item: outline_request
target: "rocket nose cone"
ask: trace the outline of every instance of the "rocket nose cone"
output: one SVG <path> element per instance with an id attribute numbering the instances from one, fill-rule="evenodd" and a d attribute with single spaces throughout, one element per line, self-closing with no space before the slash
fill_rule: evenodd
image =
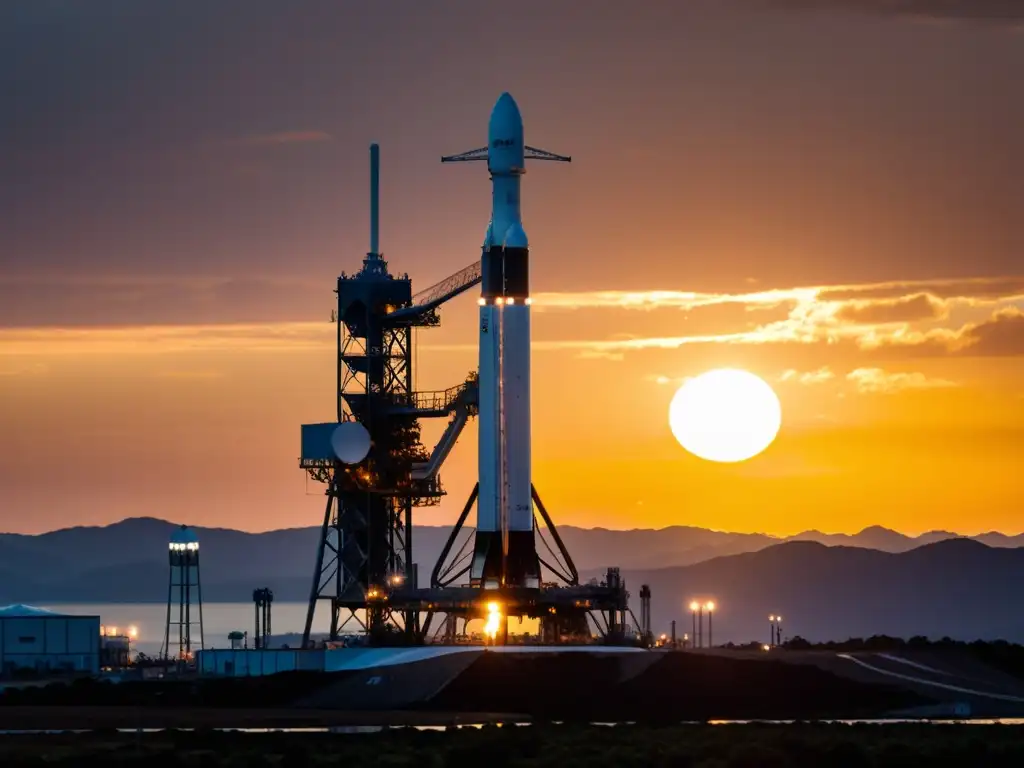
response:
<path id="1" fill-rule="evenodd" d="M 523 124 L 518 105 L 507 91 L 498 100 L 491 113 L 488 132 L 488 166 L 491 174 L 508 174 L 523 168 L 524 162 L 524 147 Z"/>
<path id="2" fill-rule="evenodd" d="M 522 120 L 519 108 L 512 96 L 507 91 L 500 96 L 491 113 L 489 125 L 489 134 L 491 138 L 511 138 L 522 133 Z"/>
<path id="3" fill-rule="evenodd" d="M 499 97 L 498 101 L 496 102 L 495 109 L 501 107 L 505 108 L 518 109 L 516 102 L 509 92 L 503 92 Z"/>

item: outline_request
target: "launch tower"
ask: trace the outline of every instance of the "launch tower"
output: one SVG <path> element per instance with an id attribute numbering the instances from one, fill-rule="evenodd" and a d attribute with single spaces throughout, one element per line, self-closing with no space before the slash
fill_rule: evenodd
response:
<path id="1" fill-rule="evenodd" d="M 412 558 L 412 507 L 438 504 L 443 492 L 437 471 L 476 406 L 476 376 L 470 374 L 462 384 L 440 392 L 413 391 L 412 328 L 439 325 L 438 307 L 480 281 L 480 264 L 475 263 L 415 296 L 408 274 L 393 276 L 379 249 L 379 148 L 371 145 L 371 246 L 358 273 L 337 278 L 337 309 L 332 318 L 337 327 L 337 421 L 303 426 L 300 466 L 326 485 L 327 500 L 319 539 L 303 639 L 304 648 L 309 646 L 316 606 L 323 601 L 330 605 L 329 639 L 335 640 L 353 620 L 378 641 L 415 642 L 419 628 L 419 611 L 397 609 L 385 599 L 390 586 L 417 584 L 417 570 Z M 451 422 L 432 454 L 420 442 L 419 418 L 447 417 Z M 361 449 L 357 444 L 364 429 L 367 440 Z"/>
<path id="2" fill-rule="evenodd" d="M 492 110 L 487 147 L 441 159 L 445 162 L 486 161 L 491 181 L 491 214 L 479 261 L 415 296 L 408 275 L 392 276 L 379 250 L 379 151 L 371 146 L 371 247 L 358 274 L 340 276 L 337 286 L 337 420 L 303 426 L 300 466 L 325 485 L 327 498 L 317 552 L 303 641 L 309 647 L 316 607 L 321 600 L 331 603 L 330 640 L 338 639 L 348 622 L 357 621 L 375 643 L 423 643 L 429 638 L 434 617 L 445 616 L 435 634 L 452 639 L 472 619 L 485 618 L 492 643 L 506 642 L 508 616 L 539 618 L 542 642 L 590 641 L 590 619 L 605 643 L 628 643 L 636 639 L 627 628 L 628 594 L 617 568 L 609 568 L 604 580 L 583 583 L 531 479 L 529 244 L 520 211 L 520 183 L 527 159 L 567 162 L 571 159 L 525 145 L 519 106 L 506 92 Z M 412 328 L 437 326 L 440 305 L 480 283 L 479 367 L 460 384 L 440 392 L 415 392 L 413 379 Z M 413 554 L 412 507 L 437 504 L 444 493 L 437 473 L 470 417 L 479 415 L 479 478 L 426 584 L 421 587 Z M 448 426 L 431 453 L 420 442 L 419 419 L 447 416 Z M 475 529 L 464 527 L 474 506 L 478 509 Z"/>

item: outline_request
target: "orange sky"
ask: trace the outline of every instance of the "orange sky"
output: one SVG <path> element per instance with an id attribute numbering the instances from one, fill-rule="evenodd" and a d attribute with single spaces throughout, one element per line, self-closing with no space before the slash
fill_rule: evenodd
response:
<path id="1" fill-rule="evenodd" d="M 565 523 L 623 528 L 691 524 L 723 529 L 788 533 L 811 527 L 846 532 L 879 522 L 903 530 L 1017 531 L 1022 489 L 1017 479 L 1018 449 L 1024 428 L 1024 359 L 997 345 L 1024 322 L 1024 280 L 994 283 L 991 297 L 942 297 L 944 285 L 930 286 L 939 317 L 916 318 L 909 312 L 890 323 L 856 323 L 842 319 L 851 306 L 879 321 L 894 306 L 888 298 L 860 304 L 821 300 L 813 290 L 788 305 L 788 320 L 733 296 L 748 316 L 707 309 L 585 307 L 615 301 L 615 296 L 545 292 L 536 297 L 534 385 L 535 482 Z M 299 423 L 328 419 L 331 405 L 332 325 L 321 323 L 67 331 L 9 330 L 1 333 L 7 477 L 17 478 L 18 500 L 33 515 L 10 526 L 22 529 L 44 528 L 51 502 L 84 522 L 146 514 L 258 529 L 313 523 L 322 497 L 296 467 Z M 689 456 L 675 443 L 667 425 L 667 405 L 680 378 L 724 365 L 746 367 L 772 382 L 783 403 L 784 425 L 777 443 L 755 461 L 721 467 Z M 444 312 L 442 329 L 418 332 L 419 389 L 440 388 L 455 383 L 474 365 L 474 301 L 464 296 Z M 449 522 L 474 481 L 475 435 L 468 429 L 443 474 L 450 496 L 439 510 L 424 511 L 422 523 Z M 789 302 L 788 292 L 755 299 Z M 428 440 L 436 439 L 441 424 L 426 429 Z"/>
<path id="2" fill-rule="evenodd" d="M 320 3 L 283 23 L 264 2 L 246 4 L 244 26 L 213 10 L 201 25 L 167 7 L 160 20 L 23 9 L 0 19 L 0 47 L 32 73 L 0 92 L 26 119 L 1 126 L 0 243 L 0 529 L 31 532 L 140 515 L 255 530 L 317 524 L 324 496 L 298 469 L 299 425 L 333 415 L 333 277 L 357 269 L 366 248 L 366 144 L 378 139 L 383 152 L 383 251 L 421 289 L 474 260 L 486 225 L 490 193 L 483 167 L 441 167 L 437 156 L 482 145 L 489 108 L 502 90 L 512 90 L 523 110 L 528 144 L 574 155 L 572 166 L 532 168 L 524 181 L 524 218 L 534 249 L 534 481 L 558 522 L 619 528 L 682 524 L 787 535 L 807 528 L 851 532 L 876 523 L 911 533 L 940 528 L 967 533 L 1023 530 L 1019 453 L 1024 441 L 1024 200 L 1024 114 L 1016 75 L 1024 65 L 1019 27 L 1012 23 L 835 11 L 812 13 L 737 0 L 688 4 L 685 11 L 598 3 L 586 14 L 544 14 L 542 4 L 524 2 L 521 19 L 466 15 L 460 2 L 405 13 L 402 24 Z M 719 366 L 745 367 L 770 381 L 783 402 L 783 429 L 767 453 L 742 465 L 718 466 L 686 455 L 666 424 L 669 401 L 682 378 Z M 458 383 L 475 364 L 476 301 L 466 295 L 444 308 L 442 328 L 418 332 L 417 388 L 438 389 Z M 475 429 L 466 432 L 441 476 L 450 494 L 440 508 L 420 513 L 421 524 L 452 522 L 475 480 Z M 482 32 L 500 22 L 530 56 L 495 47 Z M 350 78 L 372 52 L 380 70 Z M 55 54 L 43 67 L 35 50 Z"/>

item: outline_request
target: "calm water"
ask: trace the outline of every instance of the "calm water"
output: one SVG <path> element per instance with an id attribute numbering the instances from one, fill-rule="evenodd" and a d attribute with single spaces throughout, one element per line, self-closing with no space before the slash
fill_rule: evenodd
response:
<path id="1" fill-rule="evenodd" d="M 68 604 L 44 604 L 40 606 L 61 613 L 76 615 L 98 615 L 105 627 L 116 627 L 120 632 L 132 626 L 138 630 L 138 638 L 132 649 L 153 657 L 161 652 L 167 616 L 167 604 L 103 603 L 97 604 L 72 603 Z M 253 603 L 203 603 L 203 628 L 206 648 L 229 648 L 228 634 L 236 630 L 246 632 L 252 637 L 255 631 L 255 615 Z M 293 633 L 301 635 L 304 629 L 307 607 L 307 603 L 285 602 L 274 602 L 272 606 L 272 634 L 278 636 Z M 314 616 L 313 633 L 327 634 L 330 625 L 329 605 L 324 601 Z M 537 620 L 511 620 L 509 630 L 513 634 L 537 632 Z M 360 631 L 360 625 L 352 619 L 343 631 L 354 633 Z M 470 629 L 483 627 L 483 620 L 478 620 Z"/>
<path id="2" fill-rule="evenodd" d="M 166 604 L 147 604 L 115 603 L 93 604 L 78 603 L 74 604 L 48 604 L 40 606 L 61 613 L 76 615 L 98 615 L 105 626 L 119 628 L 135 627 L 138 631 L 138 639 L 134 645 L 135 649 L 151 656 L 159 654 L 163 642 L 167 608 Z M 229 646 L 227 636 L 232 630 L 247 631 L 253 636 L 255 622 L 253 603 L 205 603 L 203 607 L 204 640 L 207 648 L 224 648 Z M 292 632 L 301 633 L 304 628 L 307 605 L 303 603 L 274 602 L 272 609 L 272 630 L 275 636 Z M 329 608 L 326 604 L 318 608 L 313 627 L 314 632 L 326 633 L 329 629 Z M 359 626 L 353 622 L 350 626 L 354 632 Z"/>

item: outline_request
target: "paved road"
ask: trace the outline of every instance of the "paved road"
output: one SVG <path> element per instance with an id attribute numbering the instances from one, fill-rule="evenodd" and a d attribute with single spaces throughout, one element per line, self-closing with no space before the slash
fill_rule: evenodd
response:
<path id="1" fill-rule="evenodd" d="M 912 683 L 916 685 L 942 689 L 971 696 L 1018 703 L 1024 703 L 1024 697 L 1010 695 L 974 689 L 932 679 L 905 674 L 882 668 L 871 664 L 850 654 L 839 653 L 838 658 L 848 660 L 866 669 L 889 678 Z M 928 670 L 930 674 L 946 674 L 936 670 Z M 920 665 L 913 665 L 920 669 Z"/>

